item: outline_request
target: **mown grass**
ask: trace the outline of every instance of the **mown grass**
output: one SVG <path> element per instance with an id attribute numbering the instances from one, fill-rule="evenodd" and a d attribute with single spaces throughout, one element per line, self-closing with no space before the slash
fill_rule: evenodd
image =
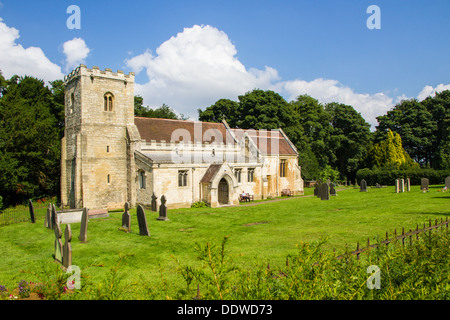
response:
<path id="1" fill-rule="evenodd" d="M 168 211 L 169 221 L 157 221 L 157 213 L 147 211 L 147 219 L 151 237 L 139 236 L 135 209 L 131 210 L 132 218 L 131 234 L 117 230 L 121 225 L 121 212 L 111 212 L 109 218 L 90 220 L 88 228 L 88 243 L 78 242 L 79 224 L 71 224 L 73 235 L 72 241 L 73 259 L 72 264 L 79 266 L 88 280 L 97 283 L 105 281 L 121 256 L 126 256 L 120 268 L 122 282 L 130 284 L 145 284 L 149 287 L 165 285 L 175 290 L 185 285 L 177 269 L 176 260 L 194 266 L 199 266 L 201 262 L 197 261 L 195 247 L 210 242 L 218 242 L 228 236 L 227 251 L 239 267 L 251 269 L 257 264 L 283 265 L 288 255 L 294 255 L 298 252 L 297 244 L 316 241 L 326 236 L 327 242 L 323 245 L 326 251 L 344 252 L 347 244 L 353 251 L 357 242 L 366 243 L 368 238 L 373 242 L 384 239 L 386 231 L 415 229 L 417 223 L 421 227 L 430 220 L 444 219 L 450 215 L 450 193 L 437 192 L 442 186 L 432 186 L 429 193 L 422 193 L 417 186 L 413 186 L 411 192 L 396 194 L 393 187 L 377 189 L 371 188 L 365 193 L 351 188 L 341 191 L 329 201 L 322 201 L 313 196 L 291 198 L 286 200 L 234 207 L 214 208 L 180 209 Z M 53 260 L 54 246 L 54 233 L 43 226 L 43 220 L 37 220 L 36 224 L 24 223 L 0 227 L 0 285 L 13 286 L 23 279 L 30 281 L 30 271 L 38 271 Z M 307 189 L 306 195 L 312 194 L 312 189 Z"/>

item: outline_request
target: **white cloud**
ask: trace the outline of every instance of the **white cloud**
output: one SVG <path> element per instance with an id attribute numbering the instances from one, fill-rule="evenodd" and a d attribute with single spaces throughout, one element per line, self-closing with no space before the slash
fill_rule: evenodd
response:
<path id="1" fill-rule="evenodd" d="M 445 84 L 440 84 L 433 88 L 433 87 L 428 85 L 424 87 L 417 97 L 418 100 L 421 101 L 425 99 L 430 96 L 434 96 L 437 93 L 441 92 L 445 90 L 450 90 L 450 84 L 444 85 Z"/>
<path id="2" fill-rule="evenodd" d="M 273 90 L 285 97 L 287 101 L 295 100 L 299 94 L 307 94 L 323 103 L 336 102 L 353 106 L 374 129 L 378 124 L 376 117 L 383 115 L 401 101 L 408 98 L 396 89 L 392 92 L 386 93 L 381 92 L 373 94 L 355 92 L 352 88 L 341 84 L 338 80 L 318 78 L 310 81 L 298 80 L 288 80 L 284 81 L 280 78 L 276 69 L 266 66 L 263 70 L 252 68 L 248 69 L 237 59 L 237 50 L 225 33 L 211 26 L 200 26 L 196 25 L 191 28 L 187 28 L 160 45 L 154 54 L 149 48 L 143 53 L 130 58 L 125 61 L 126 65 L 137 74 L 144 71 L 148 77 L 148 81 L 142 84 L 136 83 L 136 94 L 142 95 L 145 104 L 154 107 L 158 107 L 165 103 L 173 108 L 178 112 L 190 116 L 192 120 L 197 119 L 197 108 L 204 109 L 222 98 L 237 100 L 237 96 L 256 88 L 267 90 Z M 436 87 L 426 86 L 418 95 L 419 100 L 427 96 L 446 89 L 450 89 L 450 85 L 441 84 Z"/>
<path id="3" fill-rule="evenodd" d="M 75 38 L 64 42 L 63 47 L 63 51 L 66 56 L 66 64 L 65 71 L 68 72 L 72 69 L 80 64 L 84 63 L 90 51 L 85 42 L 82 38 Z"/>
<path id="4" fill-rule="evenodd" d="M 297 80 L 281 82 L 277 85 L 278 90 L 285 93 L 286 97 L 289 101 L 294 100 L 300 95 L 305 94 L 317 99 L 322 103 L 337 102 L 353 106 L 356 111 L 360 113 L 367 122 L 372 125 L 373 130 L 377 124 L 376 117 L 384 114 L 394 106 L 394 99 L 383 93 L 379 93 L 371 94 L 354 92 L 354 90 L 341 84 L 336 80 L 318 78 L 311 81 Z"/>
<path id="5" fill-rule="evenodd" d="M 19 39 L 19 31 L 13 27 L 9 27 L 4 23 L 2 18 L 0 18 L 0 68 L 5 78 L 9 78 L 15 74 L 23 76 L 26 75 L 36 77 L 45 81 L 50 81 L 63 78 L 64 76 L 61 71 L 61 67 L 51 62 L 45 55 L 41 48 L 35 47 L 31 47 L 25 48 L 21 45 L 16 43 L 16 40 Z"/>
<path id="6" fill-rule="evenodd" d="M 187 28 L 162 44 L 156 50 L 156 56 L 149 49 L 141 54 L 126 60 L 127 66 L 137 73 L 145 69 L 149 82 L 142 84 L 136 84 L 136 94 L 140 94 L 144 99 L 145 103 L 153 107 L 157 107 L 165 103 L 173 108 L 178 112 L 190 116 L 192 120 L 197 118 L 197 108 L 204 109 L 214 103 L 221 98 L 237 99 L 237 96 L 255 88 L 266 88 L 279 78 L 275 69 L 266 66 L 264 70 L 253 69 L 247 70 L 243 64 L 236 58 L 237 50 L 225 33 L 211 26 L 200 26 L 196 25 L 191 28 Z"/>

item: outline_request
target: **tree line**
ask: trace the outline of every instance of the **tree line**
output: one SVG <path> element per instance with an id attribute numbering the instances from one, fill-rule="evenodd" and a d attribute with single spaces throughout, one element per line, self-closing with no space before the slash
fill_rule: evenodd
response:
<path id="1" fill-rule="evenodd" d="M 244 129 L 269 129 L 282 128 L 299 151 L 299 164 L 302 168 L 302 175 L 305 180 L 325 179 L 333 176 L 337 180 L 354 182 L 358 170 L 365 168 L 380 170 L 408 170 L 424 168 L 439 170 L 450 170 L 450 91 L 444 91 L 422 101 L 415 99 L 403 100 L 384 115 L 377 117 L 378 125 L 372 133 L 368 123 L 352 106 L 334 102 L 324 104 L 309 95 L 300 95 L 293 101 L 288 102 L 276 92 L 256 89 L 238 97 L 238 101 L 221 99 L 204 110 L 198 109 L 200 121 L 220 122 L 224 117 L 231 127 L 238 127 Z"/>
<path id="2" fill-rule="evenodd" d="M 198 109 L 199 121 L 218 122 L 225 118 L 231 127 L 246 129 L 273 129 L 282 128 L 298 149 L 303 178 L 307 180 L 323 179 L 330 177 L 341 180 L 353 181 L 358 170 L 364 168 L 409 168 L 450 169 L 450 91 L 444 91 L 422 101 L 412 100 L 402 101 L 384 115 L 377 118 L 379 124 L 374 132 L 370 132 L 370 126 L 352 106 L 334 102 L 323 104 L 316 99 L 307 95 L 300 95 L 293 101 L 288 102 L 279 94 L 270 90 L 255 89 L 239 96 L 237 101 L 222 98 L 204 110 Z M 29 198 L 44 196 L 59 196 L 60 178 L 61 140 L 64 134 L 64 84 L 62 80 L 56 80 L 46 85 L 43 80 L 28 76 L 14 76 L 6 80 L 0 72 L 0 192 L 4 205 L 19 204 Z M 156 110 L 143 105 L 143 97 L 135 96 L 134 103 L 135 116 L 186 120 L 186 116 L 176 114 L 172 108 L 164 104 Z"/>

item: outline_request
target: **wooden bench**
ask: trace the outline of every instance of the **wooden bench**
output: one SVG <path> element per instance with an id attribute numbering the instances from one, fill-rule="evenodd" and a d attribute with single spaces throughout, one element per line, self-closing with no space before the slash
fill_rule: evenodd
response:
<path id="1" fill-rule="evenodd" d="M 254 195 L 250 195 L 249 193 L 243 193 L 245 194 L 240 194 L 239 197 L 239 201 L 242 202 L 247 202 L 254 201 Z"/>
<path id="2" fill-rule="evenodd" d="M 289 189 L 283 189 L 281 193 L 281 196 L 293 196 L 294 194 L 294 192 Z"/>

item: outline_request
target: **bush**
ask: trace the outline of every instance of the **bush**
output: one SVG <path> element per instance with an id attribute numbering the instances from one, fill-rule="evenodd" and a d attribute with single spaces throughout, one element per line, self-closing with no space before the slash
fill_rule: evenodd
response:
<path id="1" fill-rule="evenodd" d="M 402 179 L 410 178 L 411 184 L 414 185 L 420 185 L 422 178 L 428 178 L 430 184 L 443 184 L 447 176 L 450 176 L 450 170 L 419 169 L 406 170 L 396 169 L 373 169 L 365 168 L 357 171 L 356 176 L 358 181 L 365 179 L 368 185 L 374 185 L 378 183 L 382 185 L 394 185 L 396 179 Z"/>
<path id="2" fill-rule="evenodd" d="M 191 208 L 204 208 L 208 207 L 207 203 L 206 203 L 202 201 L 200 201 L 192 203 Z"/>

